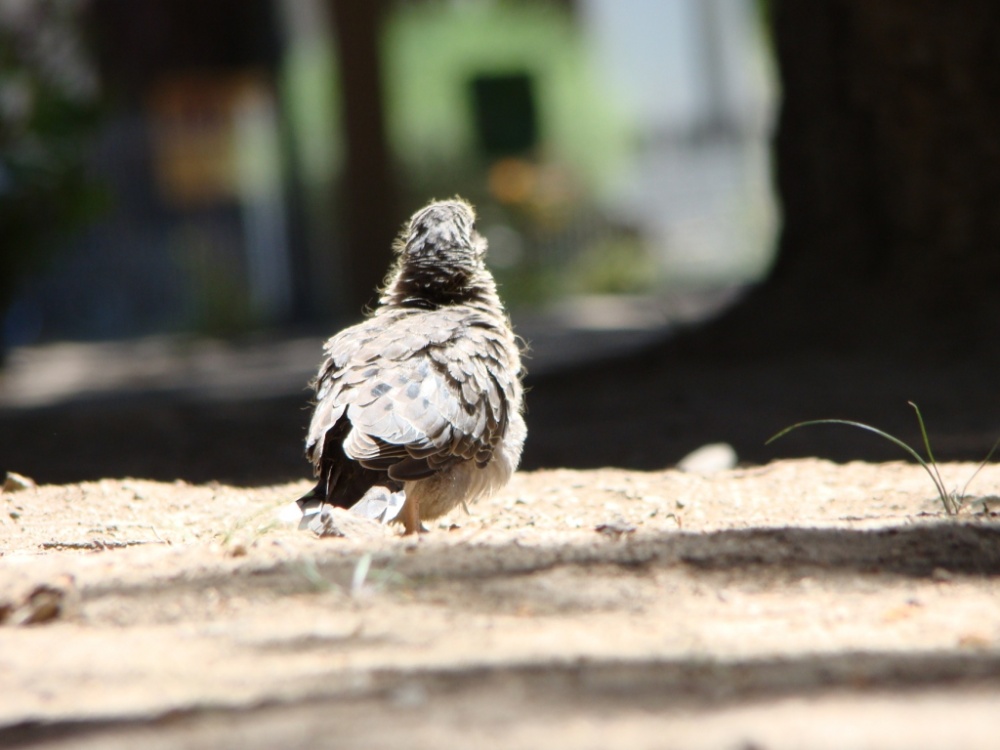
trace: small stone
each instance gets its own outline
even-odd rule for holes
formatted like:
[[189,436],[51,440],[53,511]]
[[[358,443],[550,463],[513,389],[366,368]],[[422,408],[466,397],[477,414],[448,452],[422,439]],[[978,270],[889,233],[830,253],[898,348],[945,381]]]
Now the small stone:
[[2,491],[12,493],[37,487],[37,484],[30,478],[11,471],[7,471]]
[[615,539],[619,539],[625,536],[632,534],[636,531],[636,527],[624,521],[614,521],[601,524],[595,527],[595,531],[601,534]]
[[983,514],[988,515],[995,515],[1000,514],[1000,496],[992,495],[977,498],[972,502],[976,504],[981,504]]
[[688,454],[677,463],[677,469],[686,473],[711,474],[735,468],[738,461],[737,455],[732,446],[727,443],[711,443],[703,446]]
[[19,626],[36,625],[50,622],[64,616],[66,612],[69,596],[72,589],[72,580],[68,577],[65,585],[39,584],[25,598],[22,604],[14,610],[10,618],[12,623]]

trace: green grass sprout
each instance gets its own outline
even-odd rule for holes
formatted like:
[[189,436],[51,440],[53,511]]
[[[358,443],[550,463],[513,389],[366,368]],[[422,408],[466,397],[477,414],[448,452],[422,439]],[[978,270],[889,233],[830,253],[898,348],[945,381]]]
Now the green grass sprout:
[[945,511],[949,515],[956,515],[965,503],[967,489],[975,477],[990,460],[1000,445],[1000,438],[995,442],[987,455],[960,491],[956,490],[949,492],[941,475],[934,457],[923,417],[918,406],[910,400],[908,404],[915,410],[926,453],[926,459],[913,447],[894,436],[868,424],[844,419],[823,419],[800,422],[785,428],[767,440],[765,444],[769,444],[778,439],[799,428],[813,425],[836,424],[851,426],[871,432],[889,441],[902,449],[915,459],[931,478]]

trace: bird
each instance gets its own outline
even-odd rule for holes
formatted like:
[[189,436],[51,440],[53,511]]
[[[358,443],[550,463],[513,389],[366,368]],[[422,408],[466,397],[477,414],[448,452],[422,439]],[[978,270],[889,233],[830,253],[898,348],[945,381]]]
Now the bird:
[[413,214],[393,244],[395,259],[375,308],[366,319],[333,335],[324,345],[325,357],[313,382],[316,397],[304,449],[318,484],[298,502],[303,514],[301,527],[317,530],[322,512],[336,506],[383,523],[402,522],[406,535],[426,530],[422,523],[495,492],[506,484],[519,464],[527,430],[524,418],[521,348],[485,260],[488,241],[477,231],[474,207],[460,197],[431,203]]

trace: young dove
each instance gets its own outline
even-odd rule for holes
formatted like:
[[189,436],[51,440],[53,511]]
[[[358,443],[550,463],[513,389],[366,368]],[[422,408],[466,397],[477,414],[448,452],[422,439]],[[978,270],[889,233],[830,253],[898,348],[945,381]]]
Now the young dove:
[[315,407],[306,442],[306,455],[319,482],[299,503],[304,515],[300,526],[321,530],[324,507],[336,506],[381,522],[402,521],[406,535],[422,530],[421,521],[436,518],[462,504],[490,494],[505,485],[518,465],[527,431],[523,417],[520,351],[491,274],[484,263],[487,241],[476,232],[474,208],[459,198],[430,204],[414,214],[394,245],[397,258],[376,310],[363,322],[342,331],[325,342],[325,358],[315,381]]

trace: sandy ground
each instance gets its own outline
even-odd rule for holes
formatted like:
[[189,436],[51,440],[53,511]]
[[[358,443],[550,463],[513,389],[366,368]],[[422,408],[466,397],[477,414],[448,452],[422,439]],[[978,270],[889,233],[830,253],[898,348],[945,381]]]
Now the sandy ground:
[[[321,539],[278,523],[279,509],[309,486],[306,482],[254,488],[117,479],[36,488],[0,494],[0,746],[61,748],[380,747],[579,748],[978,748],[997,747],[1000,698],[1000,513],[995,500],[972,500],[958,517],[945,517],[921,468],[899,463],[834,463],[805,458],[704,475],[675,471],[561,470],[521,473],[501,495],[443,519],[418,539],[379,529],[367,537]],[[1000,466],[988,466],[970,489],[988,493],[1000,485]],[[975,464],[945,464],[941,469],[949,485],[962,486]]]

